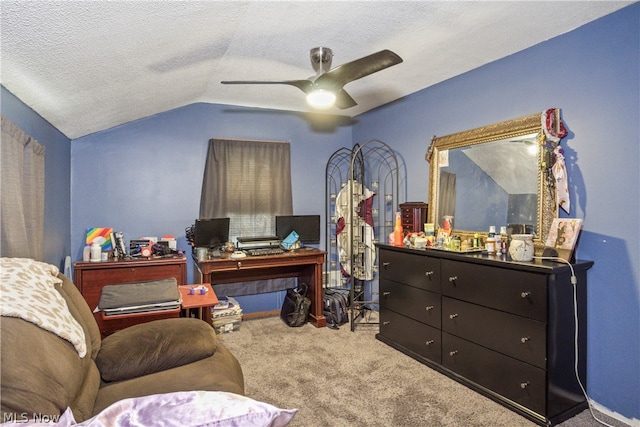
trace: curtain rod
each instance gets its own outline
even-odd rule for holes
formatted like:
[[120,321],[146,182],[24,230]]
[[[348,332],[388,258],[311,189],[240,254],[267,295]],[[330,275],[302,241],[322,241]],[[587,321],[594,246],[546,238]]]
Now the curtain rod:
[[225,140],[230,141],[251,142],[256,142],[277,143],[286,144],[290,143],[290,141],[286,141],[268,140],[259,140],[249,139],[229,138],[212,138],[209,140]]

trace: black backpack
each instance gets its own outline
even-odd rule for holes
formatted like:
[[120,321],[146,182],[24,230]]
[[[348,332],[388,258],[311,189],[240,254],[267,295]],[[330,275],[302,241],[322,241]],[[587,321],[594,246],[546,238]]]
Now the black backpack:
[[349,303],[349,289],[341,289],[325,288],[323,298],[323,314],[325,317],[327,322],[327,326],[333,329],[339,329],[339,326],[349,322],[349,315],[348,311]]
[[280,314],[281,319],[289,326],[294,327],[299,327],[307,324],[311,303],[310,299],[307,295],[308,287],[305,283],[300,283],[296,289],[288,289],[284,299]]

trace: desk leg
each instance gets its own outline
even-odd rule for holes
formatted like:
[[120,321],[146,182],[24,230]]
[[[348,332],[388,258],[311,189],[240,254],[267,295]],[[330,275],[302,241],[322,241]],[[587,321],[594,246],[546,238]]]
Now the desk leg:
[[319,328],[326,327],[326,318],[323,314],[323,303],[322,274],[322,264],[313,264],[301,272],[299,276],[299,280],[308,284],[308,294],[311,300],[310,316],[310,322]]
[[[302,267],[298,274],[298,280],[307,283],[308,287],[308,295],[311,300],[310,317],[310,322],[319,328],[326,327],[326,319],[323,313],[323,306],[322,299],[323,295],[322,280],[322,270],[324,259],[323,255],[318,263],[306,265]],[[212,273],[207,273],[203,275],[203,283],[211,283],[213,287],[216,283]],[[209,319],[208,321],[211,325],[211,314],[209,310]],[[242,281],[241,277],[238,281]],[[206,312],[204,317],[206,318]]]
[[212,323],[212,307],[210,306],[201,307],[202,313],[201,319],[207,323],[211,326],[213,326]]

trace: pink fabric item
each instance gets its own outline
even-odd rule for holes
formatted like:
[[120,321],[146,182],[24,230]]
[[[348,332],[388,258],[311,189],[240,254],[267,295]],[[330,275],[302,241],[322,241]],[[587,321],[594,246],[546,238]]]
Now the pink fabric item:
[[552,172],[556,182],[556,200],[559,207],[563,209],[566,213],[570,213],[570,198],[568,188],[568,177],[562,148],[558,145],[554,150],[556,160],[552,168]]
[[546,139],[553,143],[554,149],[555,161],[552,167],[552,171],[556,184],[556,201],[558,206],[563,209],[566,213],[570,213],[570,198],[568,188],[568,174],[566,168],[565,159],[563,151],[559,144],[562,138],[567,135],[567,131],[559,114],[559,109],[555,108],[550,108],[543,112],[541,118],[542,126]]

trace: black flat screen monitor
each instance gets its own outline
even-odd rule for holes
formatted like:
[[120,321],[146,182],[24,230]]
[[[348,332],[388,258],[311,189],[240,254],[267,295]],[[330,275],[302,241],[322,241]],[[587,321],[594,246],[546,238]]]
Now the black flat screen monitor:
[[194,243],[196,247],[204,247],[211,248],[222,245],[229,240],[229,232],[230,218],[214,218],[210,219],[197,219],[195,223],[194,238]]
[[299,235],[299,241],[304,244],[310,243],[315,244],[320,243],[320,215],[294,215],[290,216],[275,216],[275,224],[276,234],[281,240],[286,238],[293,230]]

